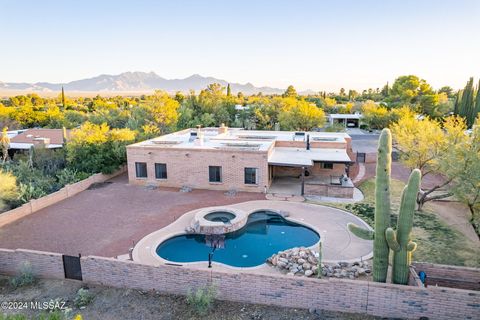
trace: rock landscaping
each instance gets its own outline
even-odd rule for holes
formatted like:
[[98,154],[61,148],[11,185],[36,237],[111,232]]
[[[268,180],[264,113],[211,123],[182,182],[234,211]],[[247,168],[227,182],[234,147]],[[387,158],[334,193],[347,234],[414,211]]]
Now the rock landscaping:
[[[292,276],[307,276],[305,277],[318,276],[319,271],[318,264],[318,252],[304,247],[299,247],[280,252],[267,259],[267,263],[283,273]],[[371,265],[366,261],[359,261],[351,263],[347,262],[329,263],[321,263],[322,277],[348,278],[353,279],[371,274]]]

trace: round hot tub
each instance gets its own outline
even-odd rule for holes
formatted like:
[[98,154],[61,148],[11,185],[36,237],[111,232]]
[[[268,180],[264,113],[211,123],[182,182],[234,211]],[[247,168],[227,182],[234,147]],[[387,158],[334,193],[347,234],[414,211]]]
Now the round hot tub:
[[230,223],[236,216],[234,213],[225,211],[215,211],[209,213],[204,216],[204,219],[213,222],[215,222]]
[[198,211],[195,215],[190,226],[186,228],[187,233],[208,234],[223,234],[237,230],[243,227],[247,221],[248,215],[241,210],[221,207],[217,207],[215,208],[207,208]]

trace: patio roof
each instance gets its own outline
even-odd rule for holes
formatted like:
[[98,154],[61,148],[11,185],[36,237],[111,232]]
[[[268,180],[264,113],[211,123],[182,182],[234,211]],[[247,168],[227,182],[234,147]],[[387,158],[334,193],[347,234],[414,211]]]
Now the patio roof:
[[269,157],[268,162],[270,165],[293,166],[312,166],[314,162],[322,162],[345,163],[351,163],[353,162],[347,154],[346,150],[342,149],[318,148],[314,148],[307,150],[303,148],[276,147]]

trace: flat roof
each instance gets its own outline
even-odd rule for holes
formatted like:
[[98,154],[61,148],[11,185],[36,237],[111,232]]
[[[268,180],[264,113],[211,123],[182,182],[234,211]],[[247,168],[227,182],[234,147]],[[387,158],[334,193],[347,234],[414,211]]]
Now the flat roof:
[[[235,149],[241,150],[266,151],[277,141],[305,141],[308,134],[311,142],[318,141],[329,143],[345,143],[349,135],[345,133],[311,132],[277,131],[246,130],[239,128],[228,128],[227,132],[223,133],[219,133],[219,128],[202,128],[200,133],[195,129],[188,129],[129,145],[134,146],[154,148],[165,148],[188,149],[192,148],[205,149],[226,149],[230,150]],[[198,135],[203,135],[203,139],[198,139]]]
[[311,148],[309,151],[304,148],[276,147],[268,159],[268,163],[272,165],[295,166],[312,166],[316,162],[327,162],[348,163],[352,162],[345,149],[317,148]]
[[358,119],[362,118],[362,115],[360,114],[329,114],[328,117],[334,119]]

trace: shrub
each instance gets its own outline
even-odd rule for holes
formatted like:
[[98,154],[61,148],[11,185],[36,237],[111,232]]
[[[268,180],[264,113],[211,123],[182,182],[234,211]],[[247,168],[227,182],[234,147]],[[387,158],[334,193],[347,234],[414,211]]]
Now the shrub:
[[82,172],[80,172],[75,169],[72,169],[66,168],[62,170],[61,170],[56,173],[56,178],[57,176],[59,186],[62,187],[68,184],[72,184],[82,180],[88,178],[89,174]]
[[369,128],[367,124],[360,124],[359,128],[363,130],[368,130]]
[[31,265],[29,262],[25,262],[21,265],[20,270],[18,275],[10,279],[10,284],[14,289],[21,287],[29,285],[34,283],[36,279],[33,273]]
[[339,123],[334,123],[334,124],[327,127],[325,127],[325,132],[345,132],[345,126],[343,124]]
[[16,183],[16,178],[9,172],[4,172],[0,169],[0,211],[8,207],[12,201],[18,198],[18,191]]
[[89,290],[84,288],[80,288],[77,292],[76,296],[74,300],[74,305],[78,308],[84,307],[91,303],[94,299],[94,294],[89,291]]
[[0,320],[27,320],[27,316],[22,314],[0,314]]
[[211,285],[200,288],[194,291],[189,290],[187,296],[187,303],[200,315],[205,315],[211,308],[213,303],[216,296],[216,288]]

